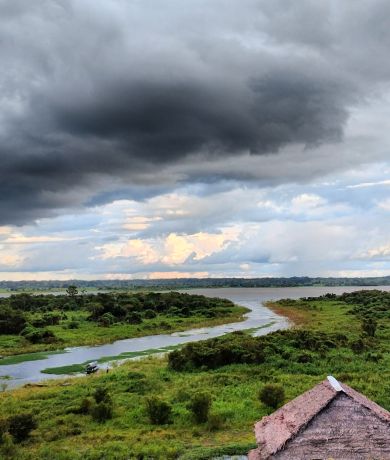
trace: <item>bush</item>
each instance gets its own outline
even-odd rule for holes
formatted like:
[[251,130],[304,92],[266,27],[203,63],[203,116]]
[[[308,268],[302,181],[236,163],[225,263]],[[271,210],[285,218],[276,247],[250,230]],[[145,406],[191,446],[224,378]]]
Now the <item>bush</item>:
[[88,398],[84,398],[81,402],[81,403],[78,409],[78,413],[86,415],[86,414],[90,413],[92,406],[92,400]]
[[78,329],[79,327],[79,322],[74,320],[73,320],[68,323],[68,329]]
[[112,418],[113,414],[113,405],[111,400],[107,401],[104,401],[97,404],[92,407],[90,411],[92,418],[96,421],[101,423],[107,420]]
[[208,420],[209,412],[211,407],[212,401],[210,394],[204,392],[200,392],[193,395],[188,405],[188,408],[192,413],[196,422],[199,423],[203,423]]
[[127,323],[132,324],[138,324],[142,323],[142,317],[139,313],[135,312],[132,312],[128,313],[125,319]]
[[362,353],[367,349],[365,341],[361,338],[358,339],[352,342],[350,346],[352,351],[357,354],[360,354]]
[[370,318],[365,318],[362,322],[362,331],[370,337],[374,337],[376,332],[377,327],[377,323],[374,319]]
[[258,396],[260,401],[266,405],[272,408],[276,408],[282,404],[285,398],[285,394],[284,390],[282,386],[277,384],[266,384],[260,391]]
[[37,427],[37,424],[32,414],[26,413],[24,414],[19,414],[8,418],[8,430],[9,432],[17,442],[23,441],[23,440],[27,439],[31,431]]
[[116,320],[115,316],[112,314],[108,312],[106,313],[105,313],[100,317],[98,322],[100,326],[107,327],[111,326]]
[[96,403],[107,402],[111,402],[111,398],[106,387],[97,387],[93,395],[94,399],[95,399]]
[[151,397],[146,399],[146,410],[151,423],[156,425],[160,425],[169,423],[171,418],[172,408],[170,404],[156,397]]
[[50,343],[55,342],[56,338],[53,332],[47,329],[40,328],[36,328],[30,325],[27,325],[20,334],[27,340],[34,344],[39,343]]

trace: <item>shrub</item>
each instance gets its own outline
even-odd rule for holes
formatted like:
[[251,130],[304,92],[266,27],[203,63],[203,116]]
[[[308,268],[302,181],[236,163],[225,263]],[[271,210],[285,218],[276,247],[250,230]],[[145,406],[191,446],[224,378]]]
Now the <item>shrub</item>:
[[89,398],[84,398],[81,402],[77,413],[86,415],[86,414],[90,413],[92,405],[92,400]]
[[108,327],[113,324],[116,320],[115,316],[112,314],[108,312],[106,313],[105,313],[100,317],[98,322],[100,326],[107,327]]
[[28,413],[20,414],[8,418],[8,430],[9,432],[17,442],[23,441],[23,440],[27,439],[31,431],[37,427],[37,424],[32,414]]
[[188,405],[188,408],[192,413],[196,422],[199,423],[203,423],[208,420],[209,412],[211,407],[212,401],[210,394],[204,392],[194,393]]
[[107,401],[103,401],[93,406],[90,411],[91,413],[92,418],[96,421],[101,423],[107,420],[112,418],[113,414],[113,405],[111,400]]
[[135,312],[132,312],[128,313],[125,319],[127,323],[132,324],[138,324],[142,323],[142,317],[139,313]]
[[354,353],[359,354],[363,353],[366,349],[366,345],[365,341],[361,338],[359,338],[351,343],[351,349]]
[[29,325],[22,330],[21,334],[27,340],[34,344],[39,343],[48,343],[55,342],[56,338],[53,332],[47,329],[37,328]]
[[94,399],[95,399],[96,403],[107,402],[111,402],[111,398],[106,387],[97,387],[93,395]]
[[170,404],[156,397],[151,397],[146,399],[146,410],[151,423],[156,425],[160,425],[169,423],[171,418],[172,408]]
[[78,329],[79,327],[79,322],[74,320],[73,320],[68,323],[68,329]]
[[362,323],[362,331],[370,337],[374,337],[376,332],[377,326],[377,322],[372,318],[365,318]]
[[272,408],[276,408],[283,403],[285,398],[285,394],[284,390],[282,386],[277,384],[267,384],[260,390],[258,396],[260,401],[266,405]]

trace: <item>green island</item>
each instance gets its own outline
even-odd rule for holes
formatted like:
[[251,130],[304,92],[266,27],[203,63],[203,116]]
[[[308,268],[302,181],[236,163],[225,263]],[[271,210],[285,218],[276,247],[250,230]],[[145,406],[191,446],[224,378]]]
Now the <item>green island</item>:
[[12,295],[7,298],[0,298],[0,355],[4,357],[0,364],[13,364],[32,359],[41,359],[36,352],[56,351],[68,347],[109,343],[121,339],[188,330],[193,327],[202,327],[241,321],[248,309],[234,305],[230,300],[175,292],[116,292],[91,294],[84,292],[80,294],[75,286],[70,286],[65,294],[57,295],[43,294],[31,295],[26,293]]
[[386,409],[390,409],[390,293],[375,290],[294,300],[286,299],[267,304],[270,308],[294,321],[295,327],[258,337],[241,332],[185,345],[162,358],[151,357],[117,366],[108,373],[100,373],[86,377],[48,382],[46,387],[27,387],[0,394],[0,429],[2,433],[0,448],[2,458],[66,460],[85,459],[89,460],[160,459],[203,460],[227,454],[244,454],[254,446],[253,424],[263,416],[272,412],[279,406],[307,390],[330,374],[368,396]]

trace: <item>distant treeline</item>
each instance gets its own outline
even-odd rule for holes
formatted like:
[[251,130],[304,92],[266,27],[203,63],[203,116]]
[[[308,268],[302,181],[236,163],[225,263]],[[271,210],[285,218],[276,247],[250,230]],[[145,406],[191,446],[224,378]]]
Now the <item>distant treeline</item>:
[[76,280],[60,281],[56,280],[40,281],[0,281],[0,289],[6,289],[15,291],[22,290],[36,290],[57,289],[66,288],[70,285],[75,285],[79,288],[93,288],[101,290],[118,289],[173,289],[198,288],[239,287],[289,287],[312,286],[373,286],[390,285],[390,276],[378,277],[355,277],[351,278],[345,277],[340,278],[334,277],[303,277],[275,278],[208,278],[202,279],[196,278],[174,279],[142,280],[95,280],[91,281],[83,280]]

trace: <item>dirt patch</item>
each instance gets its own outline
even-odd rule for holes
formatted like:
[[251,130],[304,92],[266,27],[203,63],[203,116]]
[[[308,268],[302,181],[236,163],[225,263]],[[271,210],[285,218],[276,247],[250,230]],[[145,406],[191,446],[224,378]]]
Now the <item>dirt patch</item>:
[[293,326],[302,326],[308,324],[309,322],[310,313],[302,310],[298,308],[294,308],[293,306],[289,306],[281,305],[276,302],[266,302],[266,307],[270,309],[277,314],[286,317],[290,321],[291,321]]

